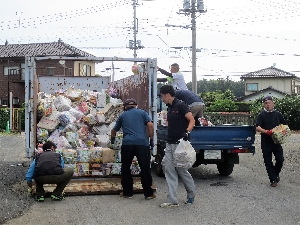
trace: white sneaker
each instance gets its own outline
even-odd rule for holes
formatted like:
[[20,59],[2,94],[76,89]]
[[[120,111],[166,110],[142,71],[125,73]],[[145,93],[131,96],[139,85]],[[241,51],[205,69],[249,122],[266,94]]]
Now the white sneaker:
[[177,204],[167,203],[163,203],[159,205],[159,206],[163,208],[170,207],[178,207],[179,206],[178,202]]

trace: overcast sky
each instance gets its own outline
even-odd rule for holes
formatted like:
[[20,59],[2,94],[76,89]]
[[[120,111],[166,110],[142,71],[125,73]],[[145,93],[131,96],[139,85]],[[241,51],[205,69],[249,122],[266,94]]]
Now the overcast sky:
[[[204,1],[206,13],[197,14],[197,48],[202,50],[197,53],[197,80],[224,78],[228,75],[230,79],[238,80],[240,75],[269,67],[276,63],[276,67],[299,75],[296,71],[300,71],[299,61],[300,57],[300,3],[295,0],[229,0],[225,1],[215,0],[208,0]],[[60,38],[65,42],[100,57],[110,57],[115,56],[133,58],[133,51],[128,48],[129,40],[133,40],[133,11],[132,0],[88,0],[84,1],[68,0],[54,0],[50,1],[36,0],[1,0],[0,17],[0,44],[4,44],[7,39],[10,44],[25,43],[37,43],[54,42]],[[170,64],[175,62],[179,63],[187,82],[192,80],[191,71],[191,51],[187,48],[192,45],[192,30],[179,27],[192,25],[190,16],[176,13],[183,7],[182,0],[161,0],[145,1],[139,0],[136,10],[138,22],[138,29],[137,38],[145,48],[137,51],[137,56],[143,58],[157,58],[159,67],[168,69]],[[116,64],[115,77],[117,79],[131,74],[131,64],[125,63]],[[105,68],[110,67],[111,63],[97,65],[97,74],[109,75]]]

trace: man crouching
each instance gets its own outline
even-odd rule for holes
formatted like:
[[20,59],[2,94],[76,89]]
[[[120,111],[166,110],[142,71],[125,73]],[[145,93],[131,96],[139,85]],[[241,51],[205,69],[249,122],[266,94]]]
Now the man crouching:
[[63,193],[64,189],[71,179],[74,172],[72,168],[64,168],[64,162],[60,154],[56,152],[56,146],[53,142],[49,141],[43,144],[43,153],[38,155],[36,159],[33,160],[27,172],[26,177],[27,183],[29,187],[29,191],[32,191],[32,179],[36,180],[35,181],[36,187],[36,200],[40,202],[44,202],[45,191],[43,187],[44,184],[56,184],[56,187],[51,195],[51,199],[54,200],[60,201],[64,199]]

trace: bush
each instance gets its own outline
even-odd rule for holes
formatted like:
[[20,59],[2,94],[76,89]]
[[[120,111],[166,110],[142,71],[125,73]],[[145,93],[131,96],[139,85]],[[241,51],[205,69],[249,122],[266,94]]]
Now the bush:
[[250,112],[250,103],[248,102],[238,102],[236,103],[238,107],[238,111],[241,112]]
[[7,123],[7,121],[11,120],[10,119],[10,109],[8,108],[0,108],[0,129],[1,131],[5,131]]
[[227,99],[217,99],[216,101],[211,104],[206,109],[206,111],[213,112],[237,112],[238,110],[238,106],[233,100]]
[[[7,121],[10,121],[10,108],[0,108],[0,131],[5,131],[6,129]],[[25,130],[25,108],[19,108],[19,114],[21,121],[21,130]]]

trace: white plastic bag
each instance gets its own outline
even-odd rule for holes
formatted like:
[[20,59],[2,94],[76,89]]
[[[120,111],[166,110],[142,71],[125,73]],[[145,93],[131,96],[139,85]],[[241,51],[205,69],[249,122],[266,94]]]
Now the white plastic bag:
[[182,139],[180,139],[180,142],[177,147],[174,153],[174,161],[175,167],[187,168],[188,169],[192,167],[196,160],[196,153],[189,141],[185,141]]

